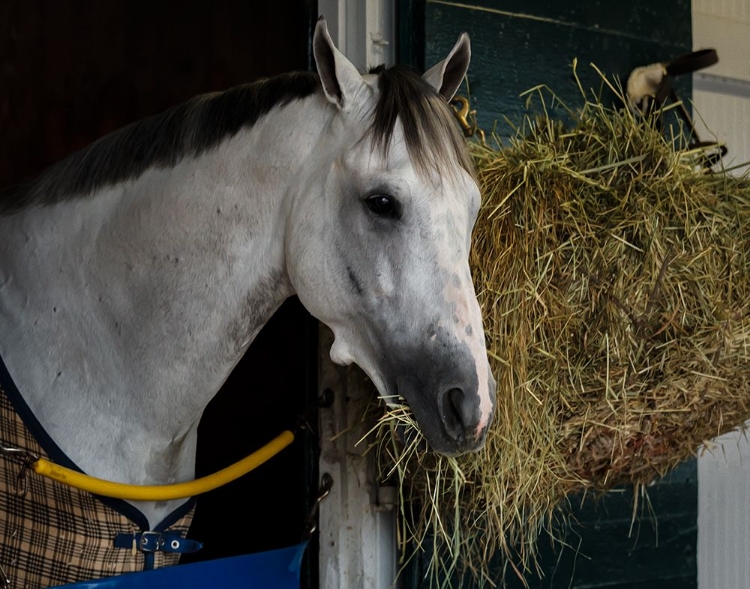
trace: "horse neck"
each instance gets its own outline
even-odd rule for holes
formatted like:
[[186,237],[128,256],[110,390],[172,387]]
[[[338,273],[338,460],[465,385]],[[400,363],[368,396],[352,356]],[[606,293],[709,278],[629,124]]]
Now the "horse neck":
[[[85,471],[98,476],[136,483],[161,483],[192,478],[197,424],[202,412],[268,318],[292,292],[285,270],[284,237],[288,195],[297,182],[306,182],[302,171],[329,114],[311,116],[308,101],[321,102],[315,95],[264,116],[260,121],[198,158],[187,158],[173,168],[152,168],[135,180],[104,189],[89,197],[78,198],[0,218],[0,353],[29,406],[58,445]],[[278,129],[287,129],[283,143],[277,136]]]

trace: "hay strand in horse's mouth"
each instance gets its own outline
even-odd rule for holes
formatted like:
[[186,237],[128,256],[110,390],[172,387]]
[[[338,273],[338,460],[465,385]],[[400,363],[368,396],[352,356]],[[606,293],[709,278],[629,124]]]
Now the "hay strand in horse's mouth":
[[[416,427],[403,407],[385,413],[374,432],[383,474],[397,480],[401,494],[400,541],[429,551],[431,586],[448,583],[452,574],[497,583],[504,573],[490,568],[490,557],[502,552],[507,567],[522,576],[535,572],[536,542],[542,529],[557,532],[567,498],[576,493],[596,494],[620,485],[646,485],[695,453],[704,441],[740,426],[750,418],[750,182],[721,173],[705,174],[697,163],[698,154],[628,111],[613,109],[589,99],[580,111],[567,110],[572,122],[567,125],[544,116],[522,120],[510,142],[492,147],[470,143],[484,202],[473,237],[472,268],[484,316],[490,359],[498,384],[496,416],[484,450],[452,460],[420,452],[391,435],[396,423]],[[559,99],[540,86],[531,93],[544,110]]]

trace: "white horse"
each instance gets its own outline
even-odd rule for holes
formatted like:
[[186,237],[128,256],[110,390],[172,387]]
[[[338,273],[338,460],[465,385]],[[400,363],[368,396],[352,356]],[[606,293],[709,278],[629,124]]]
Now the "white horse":
[[[166,484],[193,479],[198,422],[203,411],[266,322],[285,299],[296,294],[308,311],[334,331],[333,362],[359,365],[384,395],[405,397],[433,450],[452,455],[481,448],[492,417],[495,386],[488,364],[482,322],[468,263],[471,232],[481,201],[465,146],[447,105],[469,67],[469,38],[463,34],[446,59],[421,76],[399,66],[363,76],[334,46],[322,19],[315,29],[313,44],[318,73],[289,74],[195,99],[109,135],[47,170],[38,179],[0,195],[0,355],[27,406],[52,440],[84,473],[133,484]],[[154,527],[183,502],[133,503]]]

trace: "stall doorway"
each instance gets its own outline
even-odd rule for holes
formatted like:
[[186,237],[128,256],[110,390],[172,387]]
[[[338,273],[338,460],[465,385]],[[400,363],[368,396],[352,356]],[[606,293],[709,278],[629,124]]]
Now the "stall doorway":
[[[129,123],[158,113],[199,93],[215,91],[292,70],[309,69],[311,32],[317,15],[317,2],[309,0],[276,0],[272,2],[239,2],[228,0],[125,0],[116,1],[84,0],[49,2],[42,0],[0,1],[0,189],[24,181],[72,152]],[[197,475],[207,474],[245,456],[287,428],[316,402],[317,324],[293,297],[275,314],[206,411],[199,427]],[[289,546],[301,541],[305,516],[316,490],[317,472],[316,444],[310,435],[299,436],[294,445],[256,471],[226,487],[200,497],[190,535],[204,543],[203,551],[182,558],[185,563]],[[306,563],[302,586],[316,586],[315,562]],[[307,555],[317,554],[312,545]]]

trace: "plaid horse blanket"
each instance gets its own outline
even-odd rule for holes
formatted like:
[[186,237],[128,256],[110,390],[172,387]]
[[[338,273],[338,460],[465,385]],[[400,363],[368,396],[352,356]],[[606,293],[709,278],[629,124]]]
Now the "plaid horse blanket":
[[[10,582],[6,589],[37,589],[178,564],[179,554],[163,552],[142,552],[134,548],[117,548],[114,541],[118,534],[137,534],[146,530],[147,521],[139,511],[126,502],[97,497],[29,472],[25,477],[26,491],[22,496],[18,494],[21,464],[0,454],[0,588],[5,589],[3,576]],[[48,456],[19,415],[5,390],[0,385],[0,444],[28,450],[40,456]],[[185,537],[192,520],[195,502],[191,499],[157,527],[157,532],[175,532]]]

